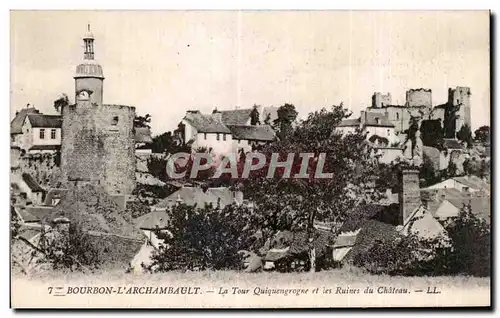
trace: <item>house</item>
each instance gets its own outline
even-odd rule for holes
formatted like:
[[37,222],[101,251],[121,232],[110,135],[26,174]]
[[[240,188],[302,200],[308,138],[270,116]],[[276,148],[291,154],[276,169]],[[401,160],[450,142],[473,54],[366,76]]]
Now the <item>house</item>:
[[26,199],[33,204],[42,204],[45,195],[45,191],[34,179],[30,174],[26,173],[21,173],[20,176],[18,173],[11,174],[11,183],[15,185],[17,192],[26,194]]
[[20,110],[11,122],[11,143],[28,152],[49,153],[55,152],[61,146],[61,131],[62,121],[61,116],[55,115],[48,115],[42,114],[34,108],[28,108]]
[[[252,109],[240,109],[220,111],[216,109],[209,115],[196,111],[188,111],[180,125],[180,129],[181,139],[193,149],[206,148],[219,155],[225,155],[242,150],[246,152],[251,151],[253,146],[261,144],[265,144],[275,140],[276,136],[270,125],[258,123],[251,125],[251,117]],[[277,116],[270,108],[263,108],[262,114],[269,115],[269,119]]]
[[150,129],[147,127],[136,127],[134,128],[135,138],[135,142],[136,154],[148,154],[152,153],[152,150],[151,145],[153,142]]
[[490,225],[491,219],[491,206],[490,197],[484,196],[477,192],[465,192],[452,188],[446,189],[422,190],[421,196],[428,208],[432,213],[434,217],[442,223],[444,223],[459,215],[464,206],[470,205],[472,213],[484,220]]
[[386,114],[376,112],[362,111],[359,118],[351,119],[345,119],[336,127],[336,131],[345,135],[350,133],[354,133],[358,130],[365,134],[368,141],[374,146],[375,150],[374,155],[379,155],[379,161],[383,163],[390,163],[398,159],[404,157],[404,149],[401,147],[394,147],[393,144],[400,142],[399,138],[396,134],[394,124],[388,119]]
[[[26,152],[35,153],[54,153],[60,149],[62,140],[62,116],[58,115],[48,115],[40,113],[40,111],[32,107],[23,109],[17,112],[15,117],[11,122],[11,146],[18,147]],[[150,144],[152,143],[151,132],[148,127],[139,127],[135,129],[136,153],[151,153],[151,149]]]
[[56,206],[67,191],[67,189],[57,188],[51,188],[53,189],[49,189],[45,197],[44,204],[46,206]]
[[490,191],[490,186],[487,182],[480,178],[476,176],[472,175],[467,176],[453,177],[430,186],[423,190],[444,189],[456,189],[463,192],[481,192],[485,194],[485,195],[489,195]]
[[196,205],[203,208],[205,204],[211,204],[216,207],[219,203],[220,209],[235,202],[237,205],[243,204],[243,193],[240,191],[231,191],[229,188],[225,187],[212,188],[204,189],[200,187],[189,187],[182,187],[177,191],[168,196],[153,207],[153,211],[166,211],[178,203],[182,203],[188,205]]
[[233,149],[232,134],[228,127],[222,122],[221,113],[206,115],[198,111],[188,111],[184,118],[182,119],[181,124],[183,128],[182,136],[185,143],[191,146],[192,149],[197,150],[201,148],[211,149],[214,153],[221,154],[228,154],[234,152]]
[[365,204],[357,206],[354,210],[349,212],[349,216],[340,228],[339,235],[333,245],[333,260],[344,263],[351,263],[358,257],[362,258],[365,253],[377,242],[391,241],[403,236],[414,234],[422,238],[437,238],[441,237],[446,241],[447,234],[444,228],[428,209],[421,198],[421,193],[419,188],[418,171],[414,170],[404,170],[401,176],[401,190],[398,203],[388,202],[388,204]]

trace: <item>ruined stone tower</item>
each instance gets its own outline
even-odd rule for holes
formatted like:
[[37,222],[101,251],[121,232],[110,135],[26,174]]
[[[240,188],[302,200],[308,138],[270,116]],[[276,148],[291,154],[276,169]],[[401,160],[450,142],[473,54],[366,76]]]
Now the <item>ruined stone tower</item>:
[[76,67],[75,82],[75,104],[63,107],[62,112],[62,123],[61,169],[63,182],[69,186],[81,183],[101,184],[109,194],[116,195],[130,194],[135,187],[135,158],[133,121],[135,117],[135,107],[120,105],[109,105],[103,104],[103,84],[104,78],[101,65],[94,58],[94,38],[89,26],[88,31],[84,37],[84,60]]
[[448,104],[449,103],[454,106],[460,106],[459,111],[458,109],[455,125],[455,132],[457,132],[461,129],[463,125],[467,125],[471,128],[471,119],[470,98],[471,92],[469,87],[457,87],[454,89],[449,88]]

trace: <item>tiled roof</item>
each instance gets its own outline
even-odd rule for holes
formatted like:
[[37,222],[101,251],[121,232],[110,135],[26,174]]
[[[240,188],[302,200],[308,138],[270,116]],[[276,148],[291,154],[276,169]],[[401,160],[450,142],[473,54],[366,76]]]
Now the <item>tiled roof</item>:
[[11,204],[11,213],[15,213],[23,222],[35,222],[39,220],[39,219],[27,211],[24,207],[20,206],[12,206]]
[[170,219],[169,215],[164,211],[155,211],[148,213],[139,217],[135,220],[135,222],[140,229],[144,229],[149,230],[154,229],[157,227],[161,229],[161,228],[165,228],[168,224],[168,222]]
[[34,108],[24,108],[19,111],[11,122],[11,134],[18,134],[22,133],[22,127],[26,118],[27,114],[35,114],[40,112]]
[[42,189],[36,181],[35,181],[31,175],[27,173],[23,173],[22,176],[22,178],[31,190],[33,192],[44,192],[43,187]]
[[184,119],[192,125],[200,133],[225,133],[230,134],[231,132],[228,127],[214,117],[215,116],[201,114],[198,110],[195,112],[189,112],[185,115]]
[[350,212],[348,217],[341,227],[339,232],[349,232],[354,231],[360,228],[365,221],[373,218],[377,216],[383,212],[387,207],[383,205],[377,204],[367,204],[365,205],[360,205],[355,208]]
[[357,119],[346,119],[342,120],[338,127],[353,127],[358,126],[360,125],[360,121],[359,118]]
[[491,189],[490,188],[489,184],[485,182],[485,181],[478,177],[473,175],[468,175],[470,176],[454,177],[453,179],[458,182],[463,184],[473,189],[476,189],[489,191]]
[[478,217],[484,219],[489,224],[491,220],[491,203],[489,198],[481,198],[473,197],[471,198],[463,197],[461,198],[447,198],[446,200],[453,204],[453,205],[459,209],[462,209],[464,205],[470,204],[472,213]]
[[61,148],[61,146],[59,145],[34,145],[29,149],[30,151],[39,150],[57,150]]
[[266,141],[273,141],[275,138],[275,134],[272,128],[268,125],[253,126],[249,125],[242,126],[228,125],[228,127],[231,131],[233,139],[240,140]]
[[[356,256],[364,254],[378,241],[388,241],[396,239],[399,235],[397,231],[395,226],[388,224],[375,220],[364,220],[360,225],[360,229],[359,233],[355,237],[355,242],[352,246],[351,250],[347,254],[344,259],[346,261],[352,260]],[[335,246],[337,243],[335,241]],[[338,242],[339,244],[343,242]]]
[[33,216],[38,220],[35,221],[39,221],[41,220],[47,216],[53,211],[53,207],[47,206],[29,206],[31,207],[26,207],[26,210]]
[[183,187],[158,203],[155,207],[161,209],[168,208],[176,204],[177,200],[181,199],[183,204],[190,205],[196,205],[201,208],[206,204],[212,203],[215,207],[219,199],[221,208],[234,202],[234,197],[232,193],[229,189],[225,187],[217,188],[208,188],[205,193],[202,188],[196,187]]
[[28,114],[28,118],[32,126],[32,127],[43,128],[61,128],[62,126],[62,117],[58,115],[54,115],[34,114]]
[[443,146],[448,149],[461,149],[463,148],[459,141],[455,139],[444,139]]
[[149,128],[147,127],[136,127],[138,128],[134,128],[135,132],[135,142],[138,143],[152,143],[153,141],[152,137],[151,136],[151,132]]
[[[246,125],[249,119],[250,119],[250,115],[252,111],[251,107],[250,109],[240,109],[230,110],[220,111],[223,123],[227,125]],[[261,120],[263,119],[258,118]]]

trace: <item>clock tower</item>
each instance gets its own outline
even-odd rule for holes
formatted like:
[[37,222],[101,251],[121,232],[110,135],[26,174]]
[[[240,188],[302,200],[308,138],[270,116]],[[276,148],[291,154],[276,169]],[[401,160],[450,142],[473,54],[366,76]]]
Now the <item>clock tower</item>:
[[84,46],[84,60],[76,68],[76,73],[74,77],[75,81],[75,100],[77,105],[83,102],[86,104],[101,106],[103,102],[103,84],[104,78],[101,65],[94,59],[94,37],[90,30],[90,25],[88,25],[87,33],[83,36]]

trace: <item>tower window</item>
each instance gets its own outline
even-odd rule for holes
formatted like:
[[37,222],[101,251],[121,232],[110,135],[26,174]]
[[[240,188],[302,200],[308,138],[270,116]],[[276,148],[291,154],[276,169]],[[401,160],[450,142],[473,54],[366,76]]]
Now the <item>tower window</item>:
[[41,139],[45,139],[45,129],[40,129],[39,134],[39,138]]
[[220,135],[221,134],[217,133],[216,138],[217,141],[221,140],[220,139]]
[[223,141],[226,141],[226,134],[223,134]]
[[51,139],[56,139],[56,129],[51,129]]
[[114,116],[112,120],[111,125],[116,126],[118,123],[118,116]]
[[207,133],[204,133],[204,140],[208,139],[207,138]]

